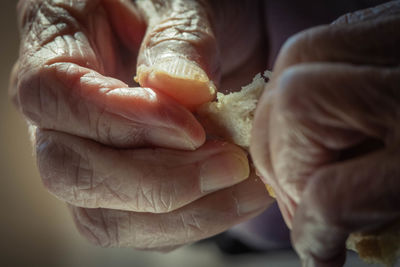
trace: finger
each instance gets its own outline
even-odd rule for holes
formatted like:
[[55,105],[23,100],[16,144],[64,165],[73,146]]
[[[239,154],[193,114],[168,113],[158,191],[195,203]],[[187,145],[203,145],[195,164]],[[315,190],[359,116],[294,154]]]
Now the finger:
[[41,68],[32,70],[21,77],[18,86],[18,98],[22,112],[39,127],[60,131],[79,136],[92,139],[104,144],[121,147],[132,147],[148,145],[186,149],[194,149],[202,144],[205,138],[204,130],[191,113],[166,96],[159,94],[148,88],[130,88],[120,81],[109,77],[105,77],[96,72],[72,63],[54,63]]
[[230,188],[211,194],[173,212],[161,214],[139,213],[125,211],[101,209],[88,209],[72,207],[73,216],[80,233],[93,243],[102,246],[134,247],[138,249],[155,250],[161,250],[197,241],[212,236],[228,229],[234,225],[249,219],[264,211],[274,201],[268,195],[262,182],[254,177]]
[[73,62],[97,71],[103,74],[120,79],[133,86],[131,76],[136,70],[136,59],[141,41],[144,35],[146,25],[136,8],[126,0],[117,1],[103,0],[74,0],[48,1],[22,0],[17,7],[19,27],[21,38],[20,56],[28,58],[33,57],[39,65],[48,60],[52,62]]
[[[72,1],[60,4],[45,1],[40,5],[35,1],[21,1],[20,21],[22,36],[21,57],[12,82],[15,86],[13,93],[24,114],[39,127],[61,131],[95,140],[105,144],[117,146],[131,146],[153,145],[186,149],[193,149],[204,143],[204,131],[193,115],[168,98],[147,88],[129,88],[127,84],[105,75],[118,71],[116,49],[103,7],[98,1]],[[100,33],[89,25],[104,26]]]
[[138,59],[137,80],[141,86],[154,88],[167,94],[183,105],[191,109],[213,99],[216,92],[216,85],[219,80],[220,73],[219,64],[219,56],[216,41],[210,19],[211,10],[205,1],[181,1],[169,0],[161,4],[151,1],[138,1],[138,5],[147,18],[148,27],[147,32],[142,44]]
[[135,2],[127,0],[103,0],[102,2],[105,7],[105,9],[109,16],[113,30],[114,30],[124,45],[129,51],[137,56],[140,46],[145,35],[147,25],[145,19],[141,14]]
[[[388,142],[393,138],[393,125],[397,125],[398,119],[396,113],[399,96],[396,88],[400,77],[397,70],[353,66],[341,64],[303,64],[288,69],[282,74],[277,86],[270,100],[262,99],[258,107],[255,118],[251,151],[255,165],[263,177],[269,177],[268,181],[274,180],[274,184],[270,184],[277,190],[276,195],[281,194],[289,210],[294,211],[293,203],[298,203],[308,177],[319,167],[338,160],[342,156],[340,152],[361,144],[371,138]],[[269,122],[269,127],[265,127],[265,122]],[[265,120],[264,114],[269,114]]]
[[332,24],[340,24],[344,25],[357,23],[374,20],[379,18],[392,16],[396,16],[400,14],[400,1],[390,1],[380,5],[365,9],[355,11],[355,12],[345,14],[334,21]]
[[29,71],[31,68],[57,62],[69,62],[90,68],[104,74],[105,72],[109,75],[115,73],[116,53],[116,46],[104,9],[100,4],[100,0],[92,1],[83,0],[61,1],[56,3],[53,1],[44,1],[27,0],[19,2],[18,10],[18,22],[21,38],[20,54],[22,59],[21,62],[21,72]]
[[324,266],[331,267],[342,266],[345,253],[345,242],[349,234],[356,231],[365,231],[377,229],[400,218],[399,195],[400,185],[399,181],[400,173],[397,160],[399,156],[398,148],[389,148],[372,154],[345,162],[331,165],[320,169],[311,176],[303,195],[302,201],[296,212],[293,227],[292,236],[296,250],[304,260],[309,262],[309,266]]
[[210,142],[195,151],[181,151],[156,148],[152,149],[119,150],[102,145],[89,140],[50,131],[40,131],[37,136],[37,156],[39,169],[44,183],[48,190],[61,199],[74,205],[91,208],[105,208],[158,213],[171,211],[183,206],[212,192],[238,183],[249,177],[249,168],[247,156],[242,150],[235,146],[220,142]]
[[[400,37],[397,33],[397,30],[400,25],[400,16],[387,16],[372,20],[360,21],[348,24],[340,23],[316,27],[297,34],[288,39],[288,40],[281,49],[274,67],[274,77],[278,77],[280,73],[290,66],[301,63],[312,62],[343,62],[361,65],[398,66],[400,61],[400,53],[397,45],[400,41]],[[392,3],[391,8],[400,14],[400,7],[398,2]]]

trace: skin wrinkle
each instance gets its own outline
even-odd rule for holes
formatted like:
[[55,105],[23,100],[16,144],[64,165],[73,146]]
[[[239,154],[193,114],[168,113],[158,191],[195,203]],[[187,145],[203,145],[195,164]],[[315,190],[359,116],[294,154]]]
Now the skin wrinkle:
[[[94,129],[95,134],[96,138],[101,140],[105,138],[101,135],[101,130],[102,126],[100,126],[100,121],[101,119],[104,115],[106,111],[104,110],[106,109],[103,105],[101,110],[97,113],[96,112],[97,117],[96,118],[89,121],[89,123],[93,121],[94,123],[92,127],[90,128]],[[107,137],[106,138],[110,143],[113,147],[114,145],[112,139],[113,138]],[[88,114],[90,114],[89,112]]]
[[[36,14],[38,10],[40,10],[42,5],[43,5],[47,2],[43,1],[35,1],[23,0],[19,0],[17,6],[17,10],[22,10],[22,12],[18,12],[17,15],[18,26],[19,31],[25,30],[26,32],[30,32],[35,24],[33,23],[35,18],[35,14]],[[27,28],[29,29],[24,29]]]
[[186,234],[185,240],[189,240],[190,233],[189,230],[190,232],[190,227],[188,227],[188,222],[187,224],[186,219],[183,213],[180,213],[179,216],[181,224],[182,229],[185,229],[185,236]]
[[[92,74],[90,73],[83,75],[80,79],[78,76],[72,84],[77,84],[70,87],[75,89],[73,90],[68,90],[67,92],[74,92],[74,93],[72,94],[77,94],[78,96],[82,96],[82,93],[80,93],[82,91],[78,90],[82,87],[79,85],[78,84],[87,76]],[[132,129],[134,128],[139,129],[146,128],[146,125],[144,128],[143,125],[132,127]],[[116,89],[107,88],[106,93],[107,94]],[[100,111],[102,112],[98,115],[102,117],[102,113],[106,111]],[[56,65],[60,63],[57,63],[52,66],[58,66]],[[83,97],[78,97],[78,100],[82,98]],[[134,123],[132,122],[134,121],[130,121],[130,124]],[[75,93],[74,91],[76,91],[79,93]],[[90,114],[89,112],[86,114]],[[87,96],[84,97],[87,98]],[[105,105],[104,103],[103,107]],[[81,113],[84,114],[86,113]],[[67,66],[69,66],[68,64]],[[92,119],[91,121],[93,121]],[[137,135],[136,133],[135,135]],[[141,139],[140,137],[139,139]],[[104,89],[103,90],[104,92]]]
[[156,213],[160,213],[160,206],[157,201],[156,203],[155,196],[159,194],[157,194],[156,195],[155,190],[157,187],[153,185],[149,186],[146,193],[150,195],[148,196],[147,194],[147,199],[149,199],[151,204],[151,205]]
[[188,216],[190,219],[185,222],[187,222],[186,227],[187,231],[186,232],[186,239],[183,240],[187,241],[184,243],[189,242],[193,239],[193,236],[203,236],[205,235],[205,231],[203,229],[200,225],[194,213],[193,212],[188,214]]
[[[70,114],[65,114],[68,116],[65,118],[60,119],[60,114],[63,114],[59,111],[65,109],[65,104],[64,104],[62,109],[61,108],[59,102],[63,103],[58,99],[66,99],[68,103],[68,101],[76,103],[77,100],[79,105],[79,103],[83,103],[80,99],[73,96],[73,91],[71,90],[67,90],[62,92],[58,90],[55,90],[56,95],[55,99],[57,100],[53,101],[57,104],[57,108],[56,109],[58,114],[55,120],[50,120],[50,122],[52,121],[59,122],[64,121],[68,121],[68,119],[71,119]],[[47,90],[45,91],[50,92],[54,91],[53,86],[49,85]],[[77,79],[71,81],[72,84],[76,84],[78,82]],[[57,82],[59,82],[62,87],[62,83],[59,77],[57,77]],[[71,65],[65,65],[67,66],[67,71],[66,69],[67,73],[71,67],[69,66]],[[51,125],[51,128],[55,128],[55,125]],[[53,72],[52,71],[49,67],[49,72]],[[74,90],[76,89],[74,88],[78,88],[78,87],[73,86]],[[49,75],[49,73],[46,74]],[[79,93],[79,88],[78,90]],[[78,113],[80,112],[75,112]]]
[[127,210],[131,210],[132,206],[131,208],[129,204],[128,205],[129,201],[130,203],[129,198],[125,197],[127,199],[124,199],[120,194],[122,193],[117,193],[117,191],[113,189],[112,188],[106,181],[102,183],[103,186],[107,191],[109,193],[113,196],[113,198],[119,201],[119,204],[122,204],[126,207],[123,207]]
[[[171,124],[167,124],[172,121],[167,115],[167,112],[161,113],[164,114],[160,116],[163,120],[156,121],[159,125],[155,125],[155,121],[147,122],[144,119],[137,116],[133,117],[134,114],[129,114],[129,116],[122,113],[117,114],[114,112],[109,115],[115,115],[127,120],[128,124],[132,126],[129,134],[126,135],[126,138],[137,140],[144,140],[146,135],[145,131],[149,132],[151,128],[158,129],[162,129],[171,130]],[[106,92],[106,95],[111,94],[115,90],[119,90],[119,88],[114,88],[112,89],[108,89],[108,92]],[[169,127],[160,126],[162,125],[167,125]],[[159,111],[165,111],[164,108]],[[142,112],[138,111],[136,112],[139,114]],[[103,112],[107,112],[107,109]],[[181,131],[178,128],[177,131]]]
[[91,240],[95,239],[96,245],[97,245],[101,246],[102,242],[101,241],[90,227],[86,225],[84,225],[78,222],[86,232],[85,233],[85,234],[89,234],[92,238],[89,238],[89,240]]
[[103,215],[108,226],[109,240],[110,238],[109,244],[110,242],[109,247],[119,247],[119,245],[116,238],[117,229],[116,228],[119,223],[119,219],[121,218],[123,213],[116,214],[110,213],[112,212],[107,212],[107,210],[104,210]]
[[[52,120],[56,122],[61,121],[62,121],[63,109],[60,99],[62,99],[63,95],[62,92],[58,91],[59,90],[54,91],[50,89],[46,90],[49,92],[53,92],[54,94],[53,100],[51,105],[55,106],[54,107],[55,118]],[[54,128],[54,124],[49,127]],[[53,112],[48,112],[49,115],[49,113],[51,114]],[[50,86],[47,87],[50,88]],[[49,103],[48,105],[50,106]]]
[[78,21],[80,25],[85,25],[86,23],[85,22],[87,18],[88,14],[95,13],[97,9],[101,8],[101,1],[99,0],[81,1],[72,0],[69,4],[65,3],[65,1],[53,1],[52,5],[61,8],[67,12],[67,13],[72,15]]
[[[204,68],[208,74],[213,76],[209,78],[215,82],[217,68],[216,57],[206,56],[204,54],[209,52],[216,55],[219,53],[214,48],[215,38],[211,32],[206,32],[202,34],[204,28],[209,27],[209,23],[203,19],[207,17],[202,7],[194,2],[183,2],[176,4],[176,1],[172,1],[172,9],[164,11],[156,10],[151,11],[149,7],[143,8],[143,2],[140,2],[142,6],[143,11],[148,14],[154,13],[152,17],[157,19],[149,21],[150,29],[147,34],[141,48],[142,53],[139,57],[138,66],[145,65],[150,66],[166,57],[175,56],[183,57],[195,62]],[[184,25],[194,25],[193,28],[197,29],[202,39],[196,39],[197,35],[190,34],[183,27],[177,28],[176,23]],[[200,21],[204,22],[206,26],[197,25]],[[173,50],[174,45],[178,50]],[[184,34],[179,34],[179,32],[184,32]],[[210,38],[206,36],[211,34]],[[174,16],[174,19],[169,19]],[[162,51],[159,54],[158,50]],[[150,6],[152,4],[146,3]]]
[[[331,238],[336,239],[331,232],[328,235],[328,230],[318,228],[327,224],[330,225],[338,225],[338,227],[344,227],[349,220],[355,223],[359,228],[352,227],[351,231],[345,230],[345,235],[352,231],[359,229],[362,229],[362,220],[373,218],[366,216],[365,219],[362,215],[366,212],[362,207],[369,207],[369,205],[360,204],[360,206],[348,208],[347,213],[353,215],[349,218],[335,218],[335,214],[344,215],[342,206],[334,206],[339,204],[344,205],[358,201],[354,194],[353,195],[346,195],[343,197],[336,195],[339,191],[348,194],[350,192],[338,190],[349,187],[353,189],[351,182],[346,180],[340,181],[346,184],[339,184],[335,183],[331,185],[326,183],[329,181],[334,181],[340,178],[343,179],[347,177],[346,170],[342,170],[342,172],[336,174],[336,178],[331,174],[325,174],[326,178],[330,179],[318,180],[319,182],[318,186],[305,192],[302,196],[316,196],[316,199],[303,199],[303,208],[296,212],[300,217],[303,211],[307,210],[321,217],[322,222],[313,220],[303,216],[301,221],[297,221],[295,231],[302,231],[301,234],[305,236],[307,242],[314,244],[314,246],[309,245],[295,239],[294,245],[295,244],[299,252],[307,254],[310,247],[316,249],[321,249],[322,253],[326,253],[331,256],[336,256],[331,251],[331,247],[324,246],[324,243],[332,244],[334,249],[337,249],[344,246],[344,239],[342,240],[331,242],[327,242],[327,239]],[[343,76],[343,74],[337,70],[332,69],[329,73],[333,73],[336,79],[342,81],[341,86],[347,88],[347,91],[335,89],[334,83],[330,88],[323,84],[320,87],[318,83],[312,83],[312,80],[303,75],[304,79],[311,83],[303,85],[312,88],[310,85],[314,84],[314,87],[322,89],[327,93],[334,92],[339,95],[335,95],[323,94],[323,98],[319,97],[320,91],[308,91],[306,92],[298,91],[298,96],[307,94],[316,98],[308,98],[313,101],[310,103],[304,103],[304,106],[315,107],[313,102],[325,104],[325,99],[330,99],[330,102],[323,106],[330,109],[334,115],[344,122],[345,125],[349,124],[348,128],[356,127],[366,134],[372,130],[376,131],[376,125],[389,121],[394,118],[390,114],[392,106],[389,104],[392,100],[388,102],[381,98],[376,96],[383,93],[382,87],[379,82],[377,84],[376,80],[381,78],[374,77],[371,73],[365,72],[360,77],[361,82],[356,82],[353,86],[349,86],[345,78],[351,76]],[[337,68],[341,67],[344,71],[352,75],[351,77],[357,77],[358,73],[356,73],[350,68],[356,68],[360,71],[361,66],[346,66],[337,66]],[[325,80],[326,84],[330,83],[321,72],[324,68],[327,72],[328,70],[327,66],[320,66],[319,70],[319,79]],[[381,107],[384,106],[390,113],[380,114],[375,107]],[[348,97],[343,103],[335,100],[342,96],[345,91]],[[307,128],[312,132],[318,134],[318,131],[314,130],[308,125],[303,125],[307,130]],[[329,192],[336,192],[335,195],[330,195],[325,191],[320,189],[330,188]],[[357,100],[357,105],[351,105],[352,98],[349,98],[349,96]],[[369,199],[373,199],[374,193],[362,197]],[[340,103],[340,107],[335,109],[331,109],[336,105],[332,105],[332,103]],[[362,170],[362,165],[357,167],[353,166],[352,170]],[[370,162],[365,162],[363,166],[367,166],[372,162],[377,164],[375,160]],[[393,84],[390,80],[385,80],[386,85]],[[370,88],[375,88],[374,94],[369,92]],[[316,114],[321,113],[317,108],[313,110]],[[376,192],[377,196],[381,196],[382,192]],[[300,114],[298,111],[294,110],[294,114]],[[380,72],[383,68],[377,69],[376,72]],[[352,112],[352,116],[350,119],[348,114]],[[380,185],[375,185],[371,184],[372,188]],[[322,255],[317,250],[316,255]],[[310,177],[310,181],[316,178],[314,177]],[[363,196],[357,193],[357,197],[361,197]],[[373,175],[373,177],[379,177],[379,173],[378,175]],[[297,84],[297,88],[301,87],[301,85]],[[310,231],[307,231],[308,228],[314,230]],[[372,103],[370,99],[375,99]],[[301,120],[299,124],[304,124]],[[317,125],[317,130],[321,126]],[[298,169],[294,165],[293,169]],[[364,116],[358,115],[359,114],[364,114]],[[384,68],[383,72],[387,72]],[[363,80],[366,76],[367,80]],[[385,194],[389,192],[391,191],[386,191]],[[363,90],[359,91],[361,87]],[[331,150],[327,148],[324,150]],[[301,183],[301,177],[299,177],[300,181]],[[354,96],[351,95],[355,92]],[[307,165],[311,165],[308,162]],[[370,213],[373,217],[373,213]],[[307,226],[308,223],[311,226]],[[291,169],[288,168],[289,172]]]
[[104,246],[103,244],[102,247],[110,247],[112,245],[111,240],[112,240],[111,238],[109,226],[108,221],[105,216],[104,210],[101,208],[99,209],[98,209],[100,216],[99,215],[101,222],[102,226],[102,230],[103,228],[105,232],[107,238],[105,242],[106,242]]
[[[19,73],[30,72],[36,75],[25,80],[27,85],[39,77],[44,111],[40,111],[41,118],[46,127],[51,126],[55,131],[52,135],[57,146],[58,141],[71,151],[65,151],[64,158],[50,158],[43,166],[49,172],[64,172],[59,176],[51,182],[58,182],[57,195],[79,206],[105,206],[102,210],[85,209],[89,230],[85,230],[87,235],[103,246],[113,246],[128,243],[138,247],[161,248],[172,248],[187,241],[193,241],[217,231],[206,233],[199,232],[202,221],[203,204],[210,196],[200,196],[194,200],[190,193],[199,194],[197,177],[190,171],[199,167],[200,161],[210,155],[222,153],[240,153],[239,149],[213,142],[204,152],[185,153],[164,149],[155,148],[152,155],[158,155],[158,159],[153,159],[150,152],[134,149],[145,145],[143,140],[140,144],[126,144],[127,137],[118,135],[132,135],[136,127],[145,128],[136,139],[144,138],[150,127],[159,124],[160,130],[182,131],[182,138],[193,139],[189,136],[199,136],[190,113],[184,114],[184,109],[177,108],[160,94],[148,99],[123,92],[131,88],[112,88],[128,86],[120,86],[117,81],[102,76],[101,63],[110,60],[88,44],[103,39],[106,31],[96,34],[94,26],[101,27],[108,24],[108,18],[90,16],[99,6],[89,11],[86,1],[60,1],[45,2],[50,6],[48,10],[42,8],[40,17],[34,17],[34,24],[38,34],[29,37],[36,40],[29,41],[25,36],[26,45],[21,53],[20,65],[24,66]],[[128,206],[136,202],[138,210],[145,206],[146,210],[154,210],[158,213],[169,212],[179,205],[187,220],[187,229],[174,229],[178,220],[174,214],[151,214],[154,212],[125,212],[106,209],[113,206],[124,203]],[[175,27],[173,34],[184,34],[183,39],[201,38],[201,33],[196,34],[195,29],[203,22],[199,19],[188,19]],[[134,148],[133,167],[126,158],[129,156],[116,146]],[[226,228],[224,224],[233,224],[238,218],[232,216],[229,222],[220,221],[217,226],[210,225],[219,231]],[[132,188],[137,189],[139,197],[133,196],[131,202],[124,193]],[[50,40],[42,48],[39,41],[32,48],[28,45],[40,39],[42,35]],[[68,33],[68,19],[72,19],[79,29]],[[200,210],[199,215],[186,213],[188,204]],[[148,180],[144,180],[141,169],[144,164],[147,169]],[[224,206],[230,203],[218,203],[214,208],[224,210]],[[58,18],[49,16],[54,12],[65,12]],[[186,49],[174,49],[175,52],[183,54],[190,51]],[[49,25],[56,24],[45,29],[39,25],[41,21]],[[132,105],[138,113],[129,115],[129,109]],[[187,6],[188,1],[182,1],[174,8],[179,9],[179,5]],[[126,219],[131,230],[125,234]],[[112,44],[105,44],[102,49],[112,49]],[[61,34],[51,40],[53,31]],[[58,104],[46,102],[55,97]],[[116,167],[122,171],[117,172],[106,166]],[[90,70],[91,66],[98,67],[97,72]],[[183,185],[188,185],[188,192],[183,191]],[[203,55],[198,54],[192,58],[201,59]],[[104,146],[100,144],[106,141],[100,139],[110,139]],[[155,237],[162,230],[166,233]],[[201,16],[209,16],[203,10]],[[125,177],[130,183],[123,184]],[[38,88],[30,92],[35,95]],[[81,155],[70,155],[74,151]],[[158,175],[167,171],[169,175]],[[138,189],[137,176],[141,185]],[[121,57],[121,54],[116,54],[114,58]],[[125,158],[119,158],[114,155],[121,155]],[[90,164],[86,165],[87,156]],[[179,240],[186,235],[186,240]],[[148,93],[156,94],[148,89]],[[138,124],[135,117],[140,119]],[[54,170],[48,169],[53,165]]]
[[[58,10],[53,7],[46,5],[47,10],[47,15],[43,9],[43,8],[39,10],[35,20],[39,20],[33,25],[36,25],[37,29],[32,29],[31,33],[34,37],[30,39],[35,40],[35,46],[39,49],[45,46],[53,41],[55,37],[65,35],[72,34],[80,29],[80,25],[76,23],[72,17],[67,14],[64,10],[58,9]],[[63,24],[68,26],[66,27],[58,27],[58,24]],[[56,30],[51,33],[53,26]],[[43,34],[46,33],[49,32],[47,36]]]
[[[281,157],[284,158],[284,156]],[[291,139],[290,137],[289,140]],[[297,112],[296,114],[298,114]],[[294,139],[296,139],[295,137]],[[289,124],[288,123],[288,125],[289,125]],[[290,154],[290,153],[289,152],[289,154]],[[278,162],[279,162],[279,161],[278,160]],[[290,175],[289,174],[289,176],[290,176]]]
[[115,243],[117,247],[120,247],[120,229],[119,231],[120,224],[118,220],[115,220],[114,226],[115,232]]
[[[47,39],[47,42],[51,43],[52,41],[51,37],[48,41]],[[77,48],[80,48],[80,46],[77,46]],[[71,50],[71,49],[70,48],[70,50]]]
[[165,225],[164,221],[160,221],[158,224],[159,230],[161,236],[167,236],[169,232],[168,229],[169,228]]
[[[82,48],[82,43],[78,40],[77,35],[81,32],[75,32],[72,38],[72,35],[71,38],[73,40],[72,44],[77,48],[79,57],[80,57],[84,58],[85,54]],[[72,50],[70,51],[74,51],[76,50]]]
[[[163,41],[168,40],[175,40],[186,41],[196,45],[196,42],[202,41],[206,38],[204,37],[211,36],[208,38],[213,39],[212,32],[208,31],[205,25],[196,25],[199,20],[198,18],[193,16],[189,16],[185,18],[180,18],[175,15],[175,17],[169,18],[153,27],[152,29],[152,33],[150,36],[148,46],[154,46]],[[186,33],[190,35],[185,36],[187,37],[192,36],[195,38],[178,38],[178,36],[186,37],[178,34],[180,33]],[[177,34],[174,32],[179,32]]]
[[[89,40],[90,44],[98,58],[101,58],[100,63],[102,67],[103,73],[101,74],[106,74],[110,76],[116,76],[112,75],[117,71],[115,60],[116,54],[115,50],[116,48],[114,42],[115,38],[110,30],[110,25],[104,22],[104,19],[107,15],[103,8],[100,5],[95,12],[96,16],[90,15],[88,24],[90,32],[95,36]],[[100,36],[104,34],[105,31],[114,38],[109,38],[109,36],[101,38]],[[103,47],[107,44],[108,49]],[[102,14],[100,18],[98,14]],[[101,21],[103,25],[99,25]],[[105,48],[109,51],[104,51]],[[108,64],[104,64],[105,61]]]
[[[123,204],[128,205],[128,201],[124,200],[123,200],[122,196],[117,193],[116,192],[116,191],[112,189],[108,182],[111,179],[107,176],[103,177],[103,179],[99,180],[103,175],[97,174],[97,181],[98,181],[94,187],[93,184],[93,180],[91,183],[91,191],[95,191],[99,192],[100,191],[95,189],[99,188],[103,188],[107,190],[115,197],[120,200],[120,203]],[[93,175],[92,176],[93,178]]]
[[173,200],[173,196],[168,188],[170,188],[170,187],[169,183],[163,182],[162,181],[159,187],[159,193],[158,191],[159,197],[159,202],[161,207],[160,210],[164,210],[166,212],[170,212],[172,209],[172,203],[176,202],[178,202]]
[[138,207],[145,207],[144,210],[151,210],[156,213],[157,209],[155,206],[155,201],[154,203],[152,193],[152,189],[151,187],[146,189],[143,182],[146,178],[147,174],[143,173],[142,172],[142,176],[138,177],[137,175],[136,178],[139,181],[136,193],[136,197],[138,198]]

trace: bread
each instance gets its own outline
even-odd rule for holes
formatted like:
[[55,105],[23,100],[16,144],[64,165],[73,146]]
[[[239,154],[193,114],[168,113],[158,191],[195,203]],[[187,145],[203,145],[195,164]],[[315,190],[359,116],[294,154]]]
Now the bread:
[[392,225],[382,228],[377,231],[372,232],[368,233],[354,233],[350,235],[348,239],[346,244],[348,249],[356,251],[363,260],[369,263],[381,263],[387,266],[393,266],[398,258],[400,257],[400,220]]
[[[243,87],[241,91],[232,93],[225,95],[221,93],[217,93],[217,101],[204,104],[197,110],[198,117],[205,128],[210,137],[230,141],[248,150],[250,143],[251,131],[252,123],[257,102],[265,87],[267,81],[263,78],[269,79],[271,72],[265,72],[263,77],[260,73],[255,76],[252,83]],[[384,229],[370,233],[355,233],[351,234],[347,241],[347,248],[356,251],[362,259],[369,263],[381,263],[389,266],[393,265],[397,257],[400,257],[400,222]],[[274,197],[273,190],[267,185],[268,192]]]
[[257,74],[253,79],[252,83],[243,87],[241,91],[235,92],[225,95],[221,93],[217,93],[217,101],[204,104],[197,109],[199,119],[203,125],[207,133],[215,138],[220,138],[234,143],[248,150],[250,143],[251,129],[257,102],[263,91],[266,84],[266,79],[270,78],[270,72],[266,71],[263,78],[262,74]]

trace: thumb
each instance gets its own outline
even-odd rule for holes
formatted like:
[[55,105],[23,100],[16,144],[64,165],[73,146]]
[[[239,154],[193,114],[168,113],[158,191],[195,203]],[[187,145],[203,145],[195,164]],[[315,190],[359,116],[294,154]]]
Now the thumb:
[[209,15],[212,9],[201,1],[190,1],[168,0],[160,4],[153,1],[138,1],[137,3],[147,19],[148,27],[138,57],[136,80],[144,87],[149,87],[159,90],[173,98],[189,109],[193,109],[200,105],[213,99],[216,92],[216,86],[220,75],[218,50]]

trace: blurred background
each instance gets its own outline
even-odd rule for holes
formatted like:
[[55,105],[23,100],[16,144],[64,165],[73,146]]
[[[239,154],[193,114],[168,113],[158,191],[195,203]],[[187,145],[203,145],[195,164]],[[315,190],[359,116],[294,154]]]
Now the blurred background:
[[[163,254],[147,252],[136,252],[130,249],[105,249],[92,246],[79,236],[64,204],[52,196],[42,187],[29,139],[25,122],[9,102],[7,93],[9,76],[13,62],[17,59],[18,47],[18,36],[16,26],[15,10],[16,0],[0,0],[0,31],[2,41],[0,45],[0,102],[0,215],[0,235],[2,239],[0,246],[0,266],[54,266],[77,267],[82,266],[89,267],[118,266],[206,266],[210,267],[229,266],[242,266],[251,267],[266,266],[283,267],[300,266],[297,256],[291,251],[274,251],[262,254],[252,254],[236,256],[223,255],[211,241],[183,248],[168,254]],[[346,266],[371,266],[360,262],[355,255],[350,254]]]

